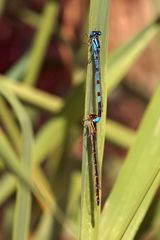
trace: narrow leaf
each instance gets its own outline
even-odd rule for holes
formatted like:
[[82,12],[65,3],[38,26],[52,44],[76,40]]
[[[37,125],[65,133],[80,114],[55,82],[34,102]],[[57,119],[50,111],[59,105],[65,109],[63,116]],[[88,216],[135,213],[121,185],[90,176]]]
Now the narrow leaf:
[[132,145],[134,141],[136,136],[136,132],[133,130],[121,124],[109,119],[107,119],[106,130],[106,139],[117,145],[128,149]]
[[101,225],[101,239],[110,239],[114,240],[125,239],[131,239],[135,234],[138,227],[144,216],[144,214],[148,207],[156,191],[160,177],[160,131],[160,112],[156,110],[159,105],[160,99],[160,89],[159,87],[149,106],[143,120],[137,136],[133,145],[130,151],[114,187],[111,194],[108,199],[102,214]]
[[14,84],[10,82],[10,78],[0,75],[0,81],[11,91],[19,98],[23,101],[33,105],[34,106],[50,112],[55,113],[59,112],[62,108],[64,105],[64,101],[59,97],[49,94],[45,93],[45,92],[34,88],[30,86],[24,86],[24,84]]
[[[89,142],[86,137],[83,144],[82,174],[82,181],[81,204],[81,218],[80,235],[79,239],[86,239],[91,240],[98,239],[99,220],[100,212],[100,206],[97,206],[95,202],[95,194],[94,181],[92,172],[92,154],[90,150]],[[100,56],[101,62],[102,96],[103,100],[103,112],[101,121],[99,124],[97,134],[98,155],[99,173],[99,179],[101,179],[101,170],[103,154],[104,143],[105,137],[105,132],[101,130],[105,127],[106,115],[106,107],[107,85],[105,77],[107,73],[106,71],[107,67],[107,54],[106,56],[107,48],[107,28],[108,22],[109,0],[96,1],[98,0],[92,0],[90,4],[89,29],[89,31],[98,30],[102,31],[101,44],[101,52]],[[85,119],[87,119],[89,114],[93,113],[94,106],[93,101],[95,95],[93,86],[95,81],[92,72],[92,64],[89,64],[87,70],[87,75],[85,101]],[[90,53],[89,56],[90,59]]]
[[128,43],[114,51],[109,57],[108,76],[109,81],[108,82],[108,91],[111,92],[119,83],[122,79],[127,73],[129,69],[138,57],[147,46],[149,42],[153,39],[160,29],[158,21],[154,21],[137,34],[137,36],[132,39]]
[[24,81],[26,84],[33,85],[36,83],[44,58],[51,36],[52,33],[55,26],[56,21],[55,21],[57,18],[57,13],[58,11],[57,4],[53,2],[48,2],[45,7],[43,16],[41,17],[40,26],[36,35],[33,45],[32,49],[30,52],[30,60],[27,72]]
[[[31,169],[32,171],[32,146],[33,142],[32,131],[31,123],[25,111],[18,100],[15,97],[5,86],[4,87],[2,83],[0,85],[0,91],[2,94],[12,106],[15,112],[16,116],[19,121],[22,133],[22,145],[21,162],[19,163],[21,166],[23,170],[24,168],[25,176],[29,179],[31,179],[32,174]],[[17,198],[16,201],[15,218],[13,232],[13,239],[16,240],[27,240],[29,233],[30,214],[31,208],[31,193],[29,188],[28,188],[19,181],[18,184]]]

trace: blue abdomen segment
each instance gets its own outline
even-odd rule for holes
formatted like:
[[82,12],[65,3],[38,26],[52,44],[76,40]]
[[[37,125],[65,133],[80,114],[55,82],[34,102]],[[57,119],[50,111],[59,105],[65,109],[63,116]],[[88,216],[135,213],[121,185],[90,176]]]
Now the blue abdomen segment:
[[100,65],[100,55],[99,57],[100,49],[100,43],[99,36],[101,35],[101,31],[91,31],[89,36],[90,38],[91,50],[94,63],[94,69],[96,85],[97,96],[98,112],[97,117],[93,120],[96,124],[97,123],[99,122],[101,118],[102,109],[102,105],[101,88],[101,82]]
[[94,120],[93,118],[93,122],[95,123],[98,123],[101,119],[102,118],[97,116]]

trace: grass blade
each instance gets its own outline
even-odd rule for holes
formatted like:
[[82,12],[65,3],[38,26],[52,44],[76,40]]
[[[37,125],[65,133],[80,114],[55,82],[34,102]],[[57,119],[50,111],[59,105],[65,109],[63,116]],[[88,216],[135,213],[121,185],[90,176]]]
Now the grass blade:
[[[95,192],[93,179],[91,177],[92,174],[90,174],[92,170],[91,167],[92,164],[89,164],[91,158],[90,157],[89,146],[87,149],[83,146],[82,174],[82,183],[81,204],[82,208],[81,209],[81,218],[80,235],[80,239],[97,239],[98,235],[99,222],[100,208],[95,205],[94,201]],[[109,1],[105,0],[99,1],[94,0],[91,1],[89,23],[89,31],[96,30],[94,29],[102,31],[101,46],[101,65],[102,87],[102,94],[104,102],[103,103],[104,110],[100,126],[98,129],[97,140],[98,147],[99,153],[98,151],[99,167],[99,176],[101,176],[101,169],[105,136],[105,132],[100,130],[105,126],[106,114],[106,81],[104,81],[106,75],[107,61],[106,63],[107,40],[107,27],[108,19]],[[93,113],[94,106],[92,105],[94,101],[92,101],[94,93],[90,91],[93,89],[92,64],[89,64],[87,71],[86,91],[85,102],[85,118],[87,118],[89,113]],[[83,145],[87,147],[87,139]]]
[[145,115],[137,136],[135,141],[129,153],[125,163],[108,200],[103,211],[102,219],[101,224],[101,229],[100,233],[102,237],[101,239],[110,239],[114,240],[123,239],[133,239],[129,237],[134,236],[139,225],[140,224],[157,188],[158,183],[160,180],[160,172],[159,174],[160,166],[160,157],[159,159],[160,151],[160,114],[157,110],[160,100],[160,89],[159,87],[149,106]]
[[29,103],[27,104],[32,104],[32,105],[47,111],[54,113],[56,113],[60,111],[64,105],[64,100],[59,97],[48,94],[43,91],[36,89],[30,86],[24,86],[24,84],[16,84],[9,82],[10,80],[10,78],[0,75],[0,81],[3,82],[3,86],[4,85],[18,97],[23,101]]
[[23,12],[20,12],[19,15],[20,20],[26,24],[34,28],[38,28],[41,20],[41,16],[35,12],[31,10],[27,9],[23,9]]
[[3,13],[5,8],[6,0],[0,0],[0,17]]
[[5,174],[2,178],[1,176],[0,182],[1,186],[0,191],[0,205],[1,205],[10,197],[12,193],[14,193],[16,185],[16,179],[12,176],[10,175],[12,174]]
[[148,44],[155,36],[160,30],[159,22],[156,19],[155,21],[151,23],[141,31],[137,34],[137,36],[132,39],[128,43],[114,51],[109,57],[108,76],[109,81],[108,82],[108,91],[111,92],[119,83],[122,79],[127,73],[129,69],[138,57],[147,46]]
[[[32,191],[38,200],[45,211],[46,211],[53,216],[63,225],[67,232],[68,232],[72,235],[74,235],[72,229],[75,229],[71,221],[66,220],[66,225],[63,224],[64,220],[64,214],[56,204],[55,200],[48,190],[51,187],[48,187],[48,183],[43,184],[46,180],[40,172],[35,169],[33,169],[33,171],[35,175],[33,178],[36,186],[40,188],[37,189],[31,182],[30,179],[27,178],[24,171],[20,166],[18,163],[19,161],[18,157],[16,156],[9,143],[6,137],[3,133],[4,132],[0,131],[0,147],[1,145],[0,151],[0,155],[8,169],[23,182],[24,185]],[[55,209],[56,211],[56,216],[55,213]],[[38,183],[35,182],[38,181]]]
[[[21,160],[20,164],[25,173],[25,175],[30,181],[32,174],[32,151],[33,145],[32,147],[33,142],[32,131],[31,123],[26,113],[21,105],[11,92],[7,89],[1,82],[0,89],[0,90],[2,94],[11,105],[13,108],[16,114],[16,116],[19,121],[22,133],[22,147]],[[24,240],[22,239],[27,240],[29,233],[30,214],[31,208],[31,193],[29,188],[28,188],[19,181],[18,184],[17,197],[16,201],[15,218],[13,232],[13,239],[16,240]]]
[[24,80],[24,83],[31,85],[33,85],[36,83],[38,75],[40,71],[44,58],[50,39],[52,33],[55,26],[55,19],[57,19],[57,16],[58,8],[57,4],[53,2],[48,2],[44,10],[44,14],[42,18],[41,17],[40,27],[34,41],[32,49],[30,52],[30,60],[26,76]]
[[46,213],[44,213],[41,218],[40,223],[38,226],[38,227],[35,233],[32,238],[34,240],[39,240],[50,239],[51,237],[51,232],[53,231],[52,227],[53,229],[53,218],[51,218],[50,214]]
[[26,54],[20,58],[21,59],[7,71],[7,79],[8,77],[7,81],[15,82],[19,82],[23,76],[29,64],[29,55],[28,53]]
[[[62,146],[64,140],[66,125],[66,119],[63,117],[60,117],[48,122],[38,133],[36,137],[35,147],[34,154],[35,164],[37,164],[39,165],[42,161],[47,156],[55,149],[61,146]],[[55,139],[53,139],[53,134],[57,136],[57,138]],[[52,139],[52,141],[49,140]]]
[[6,131],[11,140],[13,145],[15,147],[17,154],[20,150],[20,137],[18,128],[16,123],[14,119],[14,117],[3,98],[0,95],[0,110],[1,108],[0,114],[0,118],[4,128]]
[[136,132],[133,130],[125,126],[110,119],[107,119],[106,130],[106,139],[117,145],[127,149],[132,145],[134,141],[136,136]]
[[136,233],[143,219],[144,218],[147,211],[155,194],[156,188],[157,190],[159,185],[160,179],[160,174],[159,172],[153,181],[148,191],[144,197],[143,202],[139,208],[138,209],[133,219],[130,223],[123,237],[123,240],[134,239]]
[[16,176],[22,181],[29,187],[31,187],[31,183],[32,182],[28,181],[27,177],[26,177],[24,172],[21,168],[19,164],[19,159],[13,150],[7,138],[1,129],[0,130],[0,147],[1,145],[0,151],[0,155],[4,164],[7,168],[12,173]]

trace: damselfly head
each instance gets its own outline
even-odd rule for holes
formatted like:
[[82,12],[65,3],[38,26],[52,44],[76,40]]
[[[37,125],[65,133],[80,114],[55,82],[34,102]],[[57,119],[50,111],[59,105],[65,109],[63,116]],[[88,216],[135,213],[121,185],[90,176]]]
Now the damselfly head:
[[92,38],[98,36],[100,36],[102,34],[101,31],[91,31],[89,35],[91,39]]
[[97,116],[96,114],[95,114],[89,114],[89,120],[93,120],[98,117]]
[[87,119],[84,119],[83,122],[83,126],[87,125],[91,122],[93,122],[95,124],[99,123],[99,122],[101,119],[101,117],[100,117],[95,114],[89,114]]
[[101,119],[101,117],[96,115],[97,114],[89,114],[89,116],[88,120],[93,122],[95,124],[99,123]]

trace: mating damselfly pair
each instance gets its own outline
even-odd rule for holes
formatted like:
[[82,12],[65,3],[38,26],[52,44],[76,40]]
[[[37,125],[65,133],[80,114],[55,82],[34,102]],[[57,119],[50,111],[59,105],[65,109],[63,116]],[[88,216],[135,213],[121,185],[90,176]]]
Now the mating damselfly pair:
[[97,102],[97,104],[98,114],[90,113],[87,118],[87,119],[84,120],[84,126],[88,128],[89,136],[90,137],[91,151],[94,167],[94,181],[95,185],[96,201],[97,206],[99,206],[100,202],[100,195],[99,191],[100,187],[100,183],[98,171],[97,150],[97,145],[96,141],[97,137],[97,129],[96,125],[100,122],[101,118],[102,110],[102,99],[101,82],[100,63],[100,40],[99,38],[101,34],[101,31],[91,31],[89,35],[89,39],[91,55],[93,71],[94,75],[93,77],[93,81],[96,81]]

